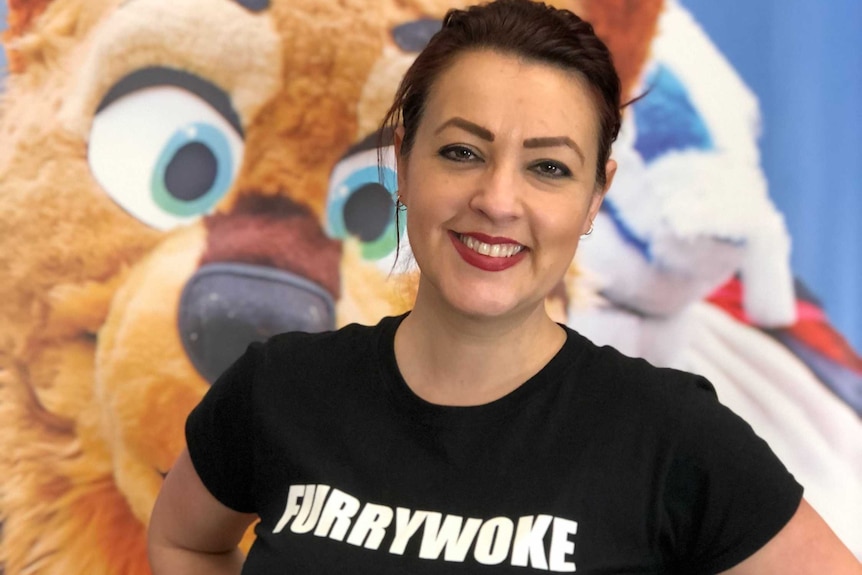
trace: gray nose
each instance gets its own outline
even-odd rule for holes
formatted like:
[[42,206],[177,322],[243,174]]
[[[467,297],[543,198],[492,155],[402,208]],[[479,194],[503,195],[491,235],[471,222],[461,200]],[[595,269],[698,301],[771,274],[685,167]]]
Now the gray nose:
[[335,325],[334,303],[329,293],[315,283],[289,272],[272,268],[240,263],[214,263],[202,266],[187,283],[182,293],[179,310],[179,330],[187,355],[200,374],[211,383],[234,361],[244,352],[249,343],[264,340],[273,335],[288,331],[316,332],[333,329]]

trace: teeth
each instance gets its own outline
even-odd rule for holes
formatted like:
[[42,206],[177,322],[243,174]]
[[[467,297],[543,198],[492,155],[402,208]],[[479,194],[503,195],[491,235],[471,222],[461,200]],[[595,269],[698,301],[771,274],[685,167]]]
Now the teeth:
[[511,257],[522,250],[523,246],[516,244],[489,244],[479,241],[472,237],[458,234],[458,237],[462,243],[472,250],[480,254],[496,258],[501,258]]

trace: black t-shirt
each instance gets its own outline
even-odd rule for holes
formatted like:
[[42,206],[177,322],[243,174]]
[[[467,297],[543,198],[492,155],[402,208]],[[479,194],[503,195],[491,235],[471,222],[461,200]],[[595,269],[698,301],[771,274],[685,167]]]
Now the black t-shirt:
[[537,374],[505,397],[481,406],[455,407],[431,404],[414,395],[399,374],[392,345],[399,318],[387,318],[375,327],[352,325],[331,333],[282,335],[252,346],[216,383],[188,419],[186,433],[193,464],[209,491],[229,508],[261,515],[256,538],[242,573],[361,573],[394,574],[527,573],[531,571],[598,573],[713,573],[732,567],[764,545],[786,524],[800,503],[802,489],[761,439],[738,417],[718,403],[712,386],[703,378],[625,357],[609,347],[599,348],[569,328],[563,349]]

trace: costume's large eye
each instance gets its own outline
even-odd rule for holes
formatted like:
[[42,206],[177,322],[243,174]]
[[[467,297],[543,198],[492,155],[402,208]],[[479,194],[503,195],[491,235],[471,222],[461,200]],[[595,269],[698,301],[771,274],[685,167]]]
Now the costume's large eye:
[[[379,167],[377,148],[349,152],[335,167],[331,175],[327,203],[327,220],[328,232],[336,238],[356,237],[360,242],[362,255],[365,260],[382,261],[394,253],[397,244],[395,206],[397,182],[395,170],[391,161]],[[398,224],[403,235],[406,214],[402,211]],[[384,159],[392,156],[391,147],[384,154]]]
[[161,69],[149,69],[124,78],[104,99],[94,119],[89,142],[89,163],[96,180],[121,207],[147,225],[164,230],[183,224],[211,211],[230,189],[240,166],[244,149],[242,130],[224,92],[203,80],[185,73]]

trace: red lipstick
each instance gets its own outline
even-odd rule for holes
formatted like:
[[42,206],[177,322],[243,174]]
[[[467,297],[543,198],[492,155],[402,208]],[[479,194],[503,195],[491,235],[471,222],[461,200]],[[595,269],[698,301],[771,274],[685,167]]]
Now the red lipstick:
[[[459,234],[450,231],[449,235],[455,249],[464,261],[470,265],[485,271],[494,272],[502,271],[512,267],[521,261],[525,256],[528,250],[524,247],[517,253],[509,257],[494,257],[481,254],[467,247],[459,238]],[[519,243],[509,238],[494,237],[478,233],[460,234],[469,237],[481,242],[493,245],[508,244],[510,245]]]

